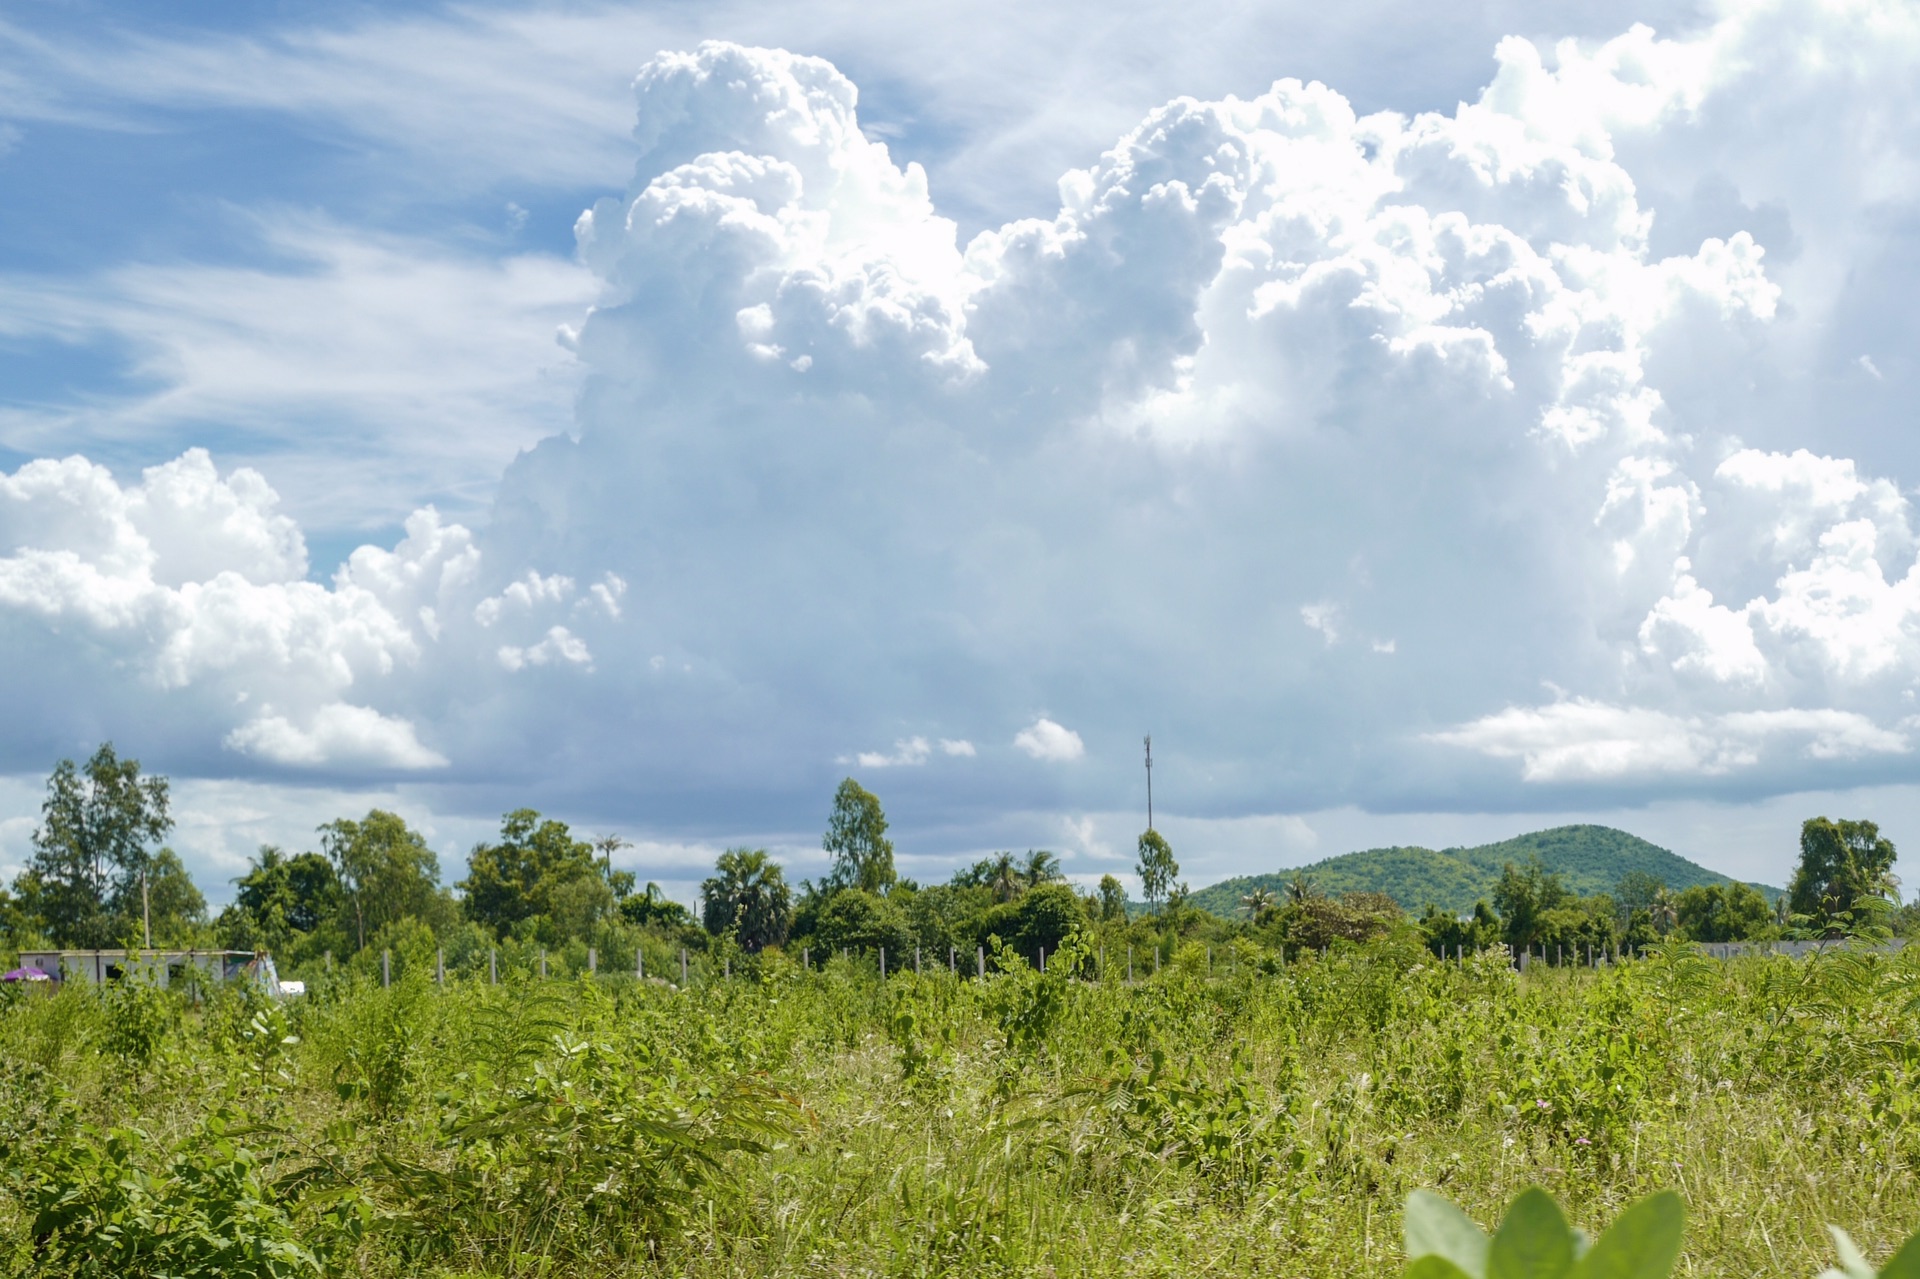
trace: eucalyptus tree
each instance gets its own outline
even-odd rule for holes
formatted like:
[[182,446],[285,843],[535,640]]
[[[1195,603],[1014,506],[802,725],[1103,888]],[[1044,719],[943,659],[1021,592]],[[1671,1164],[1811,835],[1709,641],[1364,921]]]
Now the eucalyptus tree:
[[1141,881],[1143,894],[1150,904],[1157,904],[1167,896],[1179,874],[1179,866],[1167,841],[1155,830],[1150,828],[1139,836],[1137,872]]
[[60,760],[49,778],[42,823],[32,837],[33,854],[28,867],[38,882],[38,913],[57,944],[92,947],[112,944],[118,921],[144,921],[144,899],[155,860],[149,849],[172,828],[169,781],[163,776],[142,776],[138,760],[119,758],[110,742],[102,744],[82,769],[69,759]]
[[878,798],[849,777],[838,786],[822,847],[834,859],[824,886],[829,890],[850,887],[884,895],[897,882],[893,845],[886,835],[888,823]]

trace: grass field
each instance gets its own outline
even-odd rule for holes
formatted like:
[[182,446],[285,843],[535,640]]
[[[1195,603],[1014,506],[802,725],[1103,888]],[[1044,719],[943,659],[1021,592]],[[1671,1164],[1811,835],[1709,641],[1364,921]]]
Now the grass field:
[[1070,948],[1037,974],[1010,955],[990,978],[878,973],[858,960],[810,973],[775,955],[735,961],[730,980],[697,974],[687,990],[611,976],[435,983],[418,966],[390,988],[345,975],[286,1007],[228,994],[197,1008],[145,988],[14,994],[0,1016],[0,1273],[80,1275],[1388,1275],[1400,1270],[1401,1206],[1414,1188],[1436,1188],[1486,1224],[1525,1186],[1540,1184],[1591,1230],[1649,1191],[1678,1189],[1690,1214],[1679,1274],[1810,1278],[1833,1258],[1825,1223],[1844,1225],[1876,1260],[1920,1225],[1918,953],[1710,962],[1677,945],[1617,969],[1513,969],[1497,954],[1444,964],[1413,948],[1382,944],[1281,966],[1268,951],[1186,949],[1156,977],[1092,979],[1092,956]]

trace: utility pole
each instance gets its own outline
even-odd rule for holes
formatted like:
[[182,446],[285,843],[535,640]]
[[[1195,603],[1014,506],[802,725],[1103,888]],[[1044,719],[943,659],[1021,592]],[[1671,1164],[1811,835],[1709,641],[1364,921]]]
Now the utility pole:
[[1151,773],[1153,764],[1151,752],[1151,738],[1150,734],[1144,738],[1147,787],[1147,802],[1148,830],[1153,830]]

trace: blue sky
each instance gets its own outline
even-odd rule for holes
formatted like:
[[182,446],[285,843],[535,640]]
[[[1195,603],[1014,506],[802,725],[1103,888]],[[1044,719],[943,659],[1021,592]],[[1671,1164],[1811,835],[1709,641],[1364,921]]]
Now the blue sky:
[[1127,870],[1144,800],[1138,738],[1155,733],[1157,814],[1194,884],[1383,842],[1472,843],[1567,819],[1614,822],[1732,874],[1783,881],[1800,818],[1823,811],[1914,825],[1920,606],[1911,497],[1920,195],[1920,25],[1904,4],[1493,4],[1447,11],[1383,1],[1360,5],[767,5],[53,6],[0,19],[0,632],[7,643],[0,872],[23,863],[46,768],[106,737],[177,780],[181,849],[216,900],[261,840],[304,847],[318,821],[383,803],[427,828],[451,871],[505,809],[525,803],[634,840],[633,866],[684,896],[720,847],[764,843],[809,875],[833,784],[853,773],[882,795],[918,874],[1000,847],[1056,847],[1076,877]]

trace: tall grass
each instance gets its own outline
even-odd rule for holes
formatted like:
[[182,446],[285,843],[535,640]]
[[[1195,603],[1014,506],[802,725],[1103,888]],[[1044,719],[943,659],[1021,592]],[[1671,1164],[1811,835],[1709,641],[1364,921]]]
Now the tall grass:
[[1451,964],[1389,945],[1279,966],[1266,956],[1185,954],[1131,986],[1071,946],[1036,973],[1010,954],[986,981],[836,960],[812,973],[771,954],[681,989],[624,976],[433,980],[415,964],[391,988],[346,969],[282,1010],[232,991],[190,1008],[159,992],[11,994],[0,1020],[0,1273],[487,1275],[1366,1275],[1399,1271],[1402,1206],[1414,1188],[1436,1188],[1483,1222],[1536,1183],[1592,1228],[1654,1190],[1677,1189],[1690,1221],[1678,1274],[1814,1276],[1832,1257],[1825,1223],[1842,1224],[1877,1258],[1919,1226],[1920,953],[1710,962],[1677,945],[1621,968],[1514,971],[1496,955]]

